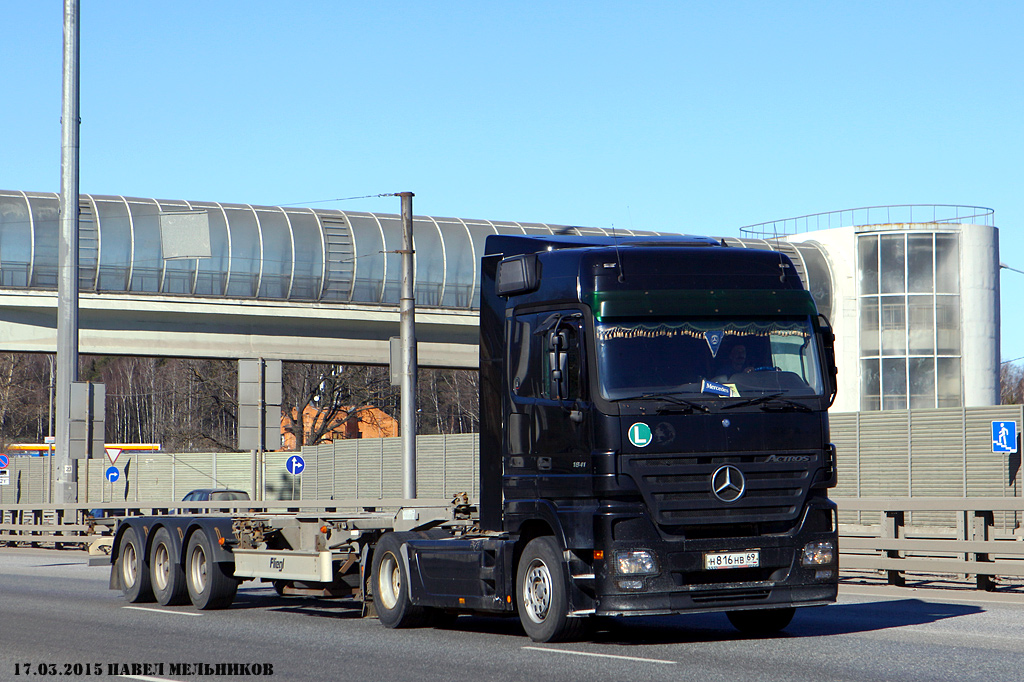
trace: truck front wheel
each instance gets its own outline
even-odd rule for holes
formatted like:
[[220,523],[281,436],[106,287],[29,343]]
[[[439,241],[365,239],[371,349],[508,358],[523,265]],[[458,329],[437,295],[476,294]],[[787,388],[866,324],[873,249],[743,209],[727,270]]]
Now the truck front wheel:
[[374,550],[372,566],[372,584],[374,603],[380,622],[388,628],[418,627],[426,624],[428,613],[427,609],[412,604],[409,595],[409,580],[405,565],[401,557],[401,542],[393,533],[386,533],[380,538]]
[[124,596],[131,603],[141,603],[154,601],[150,578],[150,572],[146,560],[145,546],[140,537],[137,528],[131,527],[126,530],[121,539],[116,567]]
[[158,603],[162,605],[179,605],[189,601],[186,593],[184,572],[174,546],[170,533],[167,528],[163,527],[156,532],[150,554],[151,581],[154,594]]
[[230,606],[237,592],[238,582],[227,570],[224,564],[214,561],[212,546],[207,534],[201,530],[197,530],[190,537],[186,553],[185,570],[186,583],[190,599],[195,607],[201,610],[223,609]]
[[779,632],[788,626],[795,614],[796,609],[792,607],[784,608],[756,610],[732,611],[727,613],[728,618],[734,627],[742,633],[752,635],[769,635]]
[[581,618],[569,618],[568,613],[568,600],[565,573],[562,567],[561,552],[555,539],[549,535],[532,539],[524,549],[518,564],[516,586],[517,606],[521,623],[528,636],[536,642],[554,642],[575,639],[580,635],[585,621]]

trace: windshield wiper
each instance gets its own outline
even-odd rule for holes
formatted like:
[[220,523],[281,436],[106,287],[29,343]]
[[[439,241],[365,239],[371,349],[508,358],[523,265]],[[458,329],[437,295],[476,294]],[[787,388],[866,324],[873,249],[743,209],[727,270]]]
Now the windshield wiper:
[[[630,400],[661,400],[686,409],[686,413],[695,410],[706,413],[711,410],[705,405],[697,403],[678,397],[677,395],[665,393],[647,393],[642,395],[628,398]],[[670,409],[665,406],[661,406],[656,412],[663,413]]]
[[814,412],[812,408],[804,404],[785,398],[778,398],[761,405],[761,409],[767,411],[784,411],[788,409],[803,412]]
[[[755,405],[762,405],[761,409],[767,410],[778,409],[781,407],[794,409],[798,411],[813,412],[813,409],[801,403],[782,397],[784,393],[779,392],[752,398],[721,407],[724,410]],[[774,406],[768,403],[775,402]]]

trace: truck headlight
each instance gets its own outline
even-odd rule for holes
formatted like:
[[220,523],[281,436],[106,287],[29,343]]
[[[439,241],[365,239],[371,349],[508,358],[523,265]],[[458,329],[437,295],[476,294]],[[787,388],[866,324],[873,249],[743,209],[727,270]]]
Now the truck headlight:
[[657,563],[652,552],[645,550],[636,550],[632,551],[616,552],[616,565],[618,573],[624,575],[641,575],[654,574],[658,572]]
[[835,547],[832,541],[809,542],[803,549],[801,562],[804,567],[809,567],[825,565],[833,563],[835,558]]

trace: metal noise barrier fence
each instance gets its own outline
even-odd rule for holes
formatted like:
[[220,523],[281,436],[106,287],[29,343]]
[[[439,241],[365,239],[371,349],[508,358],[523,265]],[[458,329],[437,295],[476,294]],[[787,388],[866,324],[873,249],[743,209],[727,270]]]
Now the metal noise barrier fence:
[[[993,453],[992,422],[1017,422],[1019,434],[1024,423],[1024,405],[1005,405],[988,407],[905,410],[830,414],[831,438],[837,449],[838,485],[830,494],[836,498],[1022,498],[1021,445],[1018,435],[1017,453]],[[960,521],[955,507],[943,508],[926,507],[907,509],[907,525],[955,528]],[[1019,528],[1024,520],[1024,509],[1014,506],[994,510],[994,527],[1007,532]],[[840,513],[840,524],[877,524],[878,514],[845,504]]]
[[[264,452],[262,466],[266,500],[335,500],[397,498],[402,494],[402,464],[400,438],[342,440],[304,448],[300,453],[306,464],[300,476],[293,476],[286,468],[286,461],[296,452]],[[117,480],[110,483],[104,475],[111,463],[97,458],[79,466],[79,504],[92,505],[180,500],[190,490],[210,487],[241,489],[251,493],[251,453],[178,453],[125,451],[116,460]],[[426,435],[417,437],[417,492],[419,498],[449,498],[456,493],[467,492],[471,500],[477,499],[479,487],[478,434]],[[25,504],[49,505],[52,457],[10,457],[8,485],[0,486],[0,505]]]

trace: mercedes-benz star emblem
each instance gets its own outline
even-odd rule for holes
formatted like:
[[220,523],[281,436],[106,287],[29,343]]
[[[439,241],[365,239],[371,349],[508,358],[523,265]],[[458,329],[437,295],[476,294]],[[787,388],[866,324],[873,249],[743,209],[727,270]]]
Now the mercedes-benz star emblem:
[[716,470],[712,475],[711,479],[712,491],[717,498],[724,502],[730,503],[735,501],[742,497],[745,491],[745,479],[741,471],[736,467],[729,465],[725,465]]

